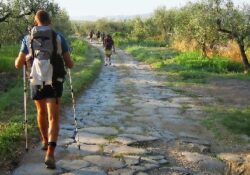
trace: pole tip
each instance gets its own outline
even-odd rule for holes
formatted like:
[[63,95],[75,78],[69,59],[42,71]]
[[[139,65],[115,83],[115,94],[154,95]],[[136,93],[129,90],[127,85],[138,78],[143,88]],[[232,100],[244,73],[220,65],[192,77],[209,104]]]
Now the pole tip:
[[79,143],[78,148],[80,151],[80,145]]

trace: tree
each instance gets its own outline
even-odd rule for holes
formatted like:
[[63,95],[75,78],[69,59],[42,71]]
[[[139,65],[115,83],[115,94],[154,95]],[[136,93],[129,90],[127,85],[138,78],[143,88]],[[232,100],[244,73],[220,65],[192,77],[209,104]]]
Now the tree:
[[136,17],[136,18],[132,20],[133,28],[131,33],[131,37],[132,36],[136,39],[140,41],[145,39],[147,37],[146,34],[145,25],[141,18],[140,17]]
[[219,42],[219,34],[217,30],[216,29],[216,24],[214,23],[214,19],[212,15],[209,12],[207,4],[203,3],[189,3],[189,4],[182,8],[179,13],[177,21],[178,21],[176,26],[175,29],[176,38],[188,41],[195,41],[198,43],[197,47],[201,49],[203,54],[203,55],[207,57],[207,47],[213,48],[212,47]]
[[163,39],[169,39],[172,35],[174,31],[176,15],[176,11],[175,9],[169,10],[166,9],[166,7],[160,7],[154,11],[153,20],[154,18],[155,24],[159,30],[159,31],[161,34]]
[[218,31],[227,35],[229,39],[234,39],[238,45],[240,50],[242,61],[244,65],[245,71],[245,72],[249,72],[250,70],[250,66],[246,53],[247,45],[249,44],[250,36],[250,6],[246,4],[241,8],[239,7],[235,7],[232,1],[230,0],[209,0],[209,4],[215,17],[215,19],[217,23],[217,27]]

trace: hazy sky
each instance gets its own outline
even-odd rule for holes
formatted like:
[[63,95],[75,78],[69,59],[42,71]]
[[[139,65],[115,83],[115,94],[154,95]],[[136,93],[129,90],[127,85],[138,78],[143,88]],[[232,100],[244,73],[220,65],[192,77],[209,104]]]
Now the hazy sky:
[[[152,13],[157,7],[161,6],[165,6],[168,8],[175,7],[179,7],[186,4],[188,1],[194,2],[198,0],[54,0],[55,2],[59,4],[59,6],[65,9],[68,13],[71,18],[89,16],[103,17],[107,16],[128,15],[136,15]],[[232,0],[237,4],[249,3],[249,0]]]

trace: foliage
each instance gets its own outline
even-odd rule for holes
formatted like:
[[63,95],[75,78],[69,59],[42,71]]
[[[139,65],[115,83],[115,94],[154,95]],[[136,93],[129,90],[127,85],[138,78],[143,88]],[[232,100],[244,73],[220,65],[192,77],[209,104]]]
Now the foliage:
[[27,30],[28,26],[33,26],[34,16],[37,10],[42,9],[46,10],[51,16],[53,23],[54,21],[55,28],[65,34],[69,34],[71,30],[69,19],[67,13],[59,8],[58,4],[57,4],[50,0],[21,0],[23,1],[17,0],[2,0],[0,3],[1,8],[0,9],[0,23],[1,27],[0,34],[0,42],[2,45],[20,41],[23,36],[27,34]]

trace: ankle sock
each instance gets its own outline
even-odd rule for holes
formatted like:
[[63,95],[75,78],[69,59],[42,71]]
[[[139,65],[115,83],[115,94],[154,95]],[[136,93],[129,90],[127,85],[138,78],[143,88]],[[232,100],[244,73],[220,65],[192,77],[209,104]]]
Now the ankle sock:
[[54,154],[55,149],[56,145],[56,142],[48,142],[48,146],[47,155],[49,156],[53,156]]

